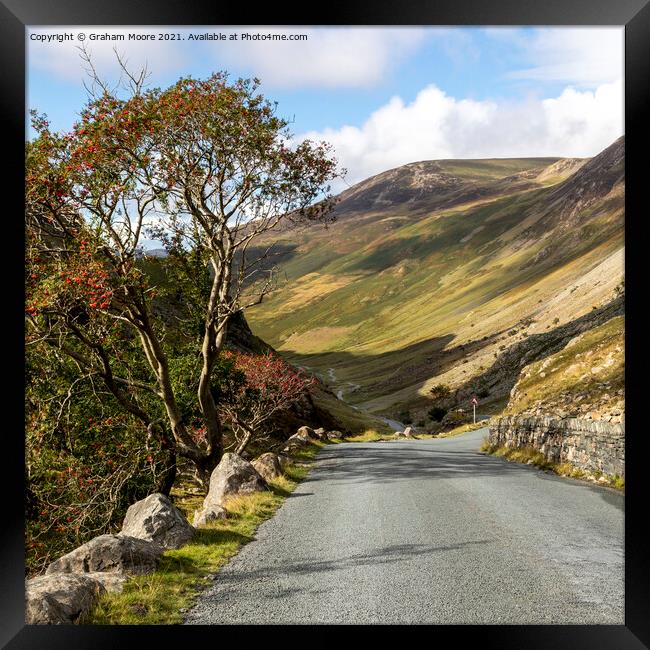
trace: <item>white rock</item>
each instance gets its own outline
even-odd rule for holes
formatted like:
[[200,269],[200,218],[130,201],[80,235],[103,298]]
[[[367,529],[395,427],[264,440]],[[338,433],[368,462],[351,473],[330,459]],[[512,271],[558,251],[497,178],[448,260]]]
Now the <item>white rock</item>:
[[74,550],[51,563],[47,569],[45,574],[65,573],[111,572],[133,574],[145,574],[154,571],[163,553],[163,548],[156,543],[128,536],[106,534],[98,536]]
[[25,603],[26,607],[26,624],[69,624],[77,622],[80,615],[89,610],[106,590],[99,581],[86,574],[57,573],[50,575],[39,576],[26,581]]
[[128,508],[120,534],[155,542],[165,549],[176,549],[188,543],[193,537],[195,532],[179,509],[175,507],[169,498],[159,493],[155,493],[135,503]]

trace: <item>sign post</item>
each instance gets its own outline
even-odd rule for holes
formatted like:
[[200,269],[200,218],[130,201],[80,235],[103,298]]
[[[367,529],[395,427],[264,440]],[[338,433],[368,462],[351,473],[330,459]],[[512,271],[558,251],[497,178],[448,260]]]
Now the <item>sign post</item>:
[[476,397],[474,396],[471,401],[471,402],[473,406],[473,421],[475,425],[476,423],[476,406],[478,403],[478,401]]

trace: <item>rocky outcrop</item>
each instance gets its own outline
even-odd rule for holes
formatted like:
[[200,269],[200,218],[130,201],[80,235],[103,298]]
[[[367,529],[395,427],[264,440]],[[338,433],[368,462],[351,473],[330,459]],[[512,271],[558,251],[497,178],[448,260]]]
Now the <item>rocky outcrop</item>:
[[227,511],[225,508],[213,504],[207,508],[194,511],[193,526],[196,527],[204,526],[209,523],[221,519],[226,519],[228,515]]
[[415,437],[412,427],[408,426],[407,426],[404,431],[399,431],[395,432],[395,437],[402,437],[410,439],[414,439]]
[[577,467],[591,472],[598,471],[611,476],[616,475],[625,477],[625,437],[624,424],[612,424],[608,422],[570,418],[563,419],[547,417],[509,416],[491,420],[488,440],[491,445],[511,447],[531,447],[542,453],[552,462],[560,463],[567,462]]
[[575,337],[604,323],[617,316],[624,314],[625,301],[623,296],[618,296],[599,307],[567,323],[556,327],[548,332],[532,334],[505,349],[498,357],[493,365],[458,389],[455,394],[456,401],[469,401],[476,391],[477,386],[485,388],[492,398],[509,395],[520,377],[521,370],[527,365],[547,358],[563,349]]
[[161,558],[163,550],[158,544],[133,537],[118,535],[105,534],[98,536],[74,550],[51,563],[47,569],[46,574],[67,573],[112,572],[137,575],[153,572]]
[[227,498],[236,495],[249,494],[267,489],[266,483],[250,462],[233,453],[226,453],[212,473],[208,493],[204,500],[203,511],[215,510],[219,507],[223,507]]
[[320,436],[311,427],[305,426],[301,426],[298,430],[289,440],[294,439],[300,439],[308,442],[311,440],[318,440]]
[[128,508],[120,534],[158,543],[163,549],[176,549],[189,542],[193,538],[195,532],[179,509],[175,507],[169,498],[159,493],[155,493],[135,503]]
[[111,572],[87,572],[89,573],[77,574],[51,574],[54,575],[83,575],[98,581],[108,593],[118,593],[122,591],[124,586],[128,579],[128,576],[124,574]]
[[335,430],[333,431],[328,431],[326,435],[327,440],[332,440],[341,439],[344,437],[342,433],[342,432]]
[[56,573],[49,575],[39,576],[26,581],[25,603],[26,607],[26,624],[68,624],[77,622],[81,614],[89,610],[106,590],[100,582],[87,574]]
[[308,444],[313,440],[317,440],[319,438],[310,427],[304,426],[299,428],[297,432],[286,440],[286,444],[282,451],[285,453],[290,453]]
[[281,477],[283,474],[281,463],[279,456],[274,453],[268,452],[263,454],[252,462],[252,464],[255,469],[266,482]]

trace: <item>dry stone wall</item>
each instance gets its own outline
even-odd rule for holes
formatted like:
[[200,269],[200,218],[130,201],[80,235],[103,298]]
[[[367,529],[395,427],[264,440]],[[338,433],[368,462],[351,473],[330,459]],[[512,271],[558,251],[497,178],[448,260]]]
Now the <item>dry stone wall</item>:
[[552,462],[568,462],[579,468],[589,471],[599,471],[609,475],[625,476],[624,444],[625,440],[624,424],[612,423],[604,421],[573,418],[563,418],[520,416],[514,415],[491,420],[490,425],[489,441],[491,445],[513,447],[531,447],[541,452]]

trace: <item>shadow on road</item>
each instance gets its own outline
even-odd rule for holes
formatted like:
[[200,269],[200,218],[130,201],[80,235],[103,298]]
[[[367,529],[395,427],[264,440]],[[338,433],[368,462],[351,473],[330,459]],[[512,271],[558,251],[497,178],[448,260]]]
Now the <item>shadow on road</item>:
[[530,467],[513,463],[505,462],[501,459],[481,454],[475,451],[466,450],[445,451],[439,447],[433,448],[424,444],[410,445],[403,443],[397,443],[389,448],[383,444],[380,449],[375,449],[370,445],[362,445],[334,450],[325,449],[319,455],[320,467],[311,473],[303,482],[307,483],[323,480],[340,480],[352,483],[375,482],[396,482],[401,480],[448,478],[467,476],[477,477],[498,476],[532,471]]
[[[307,559],[303,561],[297,560],[290,563],[285,562],[277,566],[265,566],[259,569],[248,571],[238,566],[236,571],[230,572],[226,569],[218,574],[218,584],[223,587],[241,584],[248,584],[252,581],[271,578],[289,574],[312,574],[342,570],[352,567],[367,566],[373,566],[398,563],[420,555],[427,555],[457,550],[471,546],[488,544],[494,541],[485,539],[463,542],[440,546],[424,544],[403,544],[382,547],[367,553],[356,554],[334,559],[321,560]],[[278,597],[274,593],[269,596]]]
[[350,484],[380,481],[386,483],[412,480],[416,477],[422,479],[509,477],[524,473],[532,474],[541,480],[556,481],[568,489],[586,489],[596,492],[608,503],[622,509],[625,497],[609,488],[578,480],[561,477],[549,472],[542,471],[535,467],[513,462],[468,449],[458,449],[446,451],[439,445],[432,446],[427,443],[432,441],[421,441],[416,443],[399,442],[389,443],[376,447],[377,443],[351,445],[346,447],[326,448],[317,456],[322,465],[305,478],[304,483],[326,480],[335,480]]

